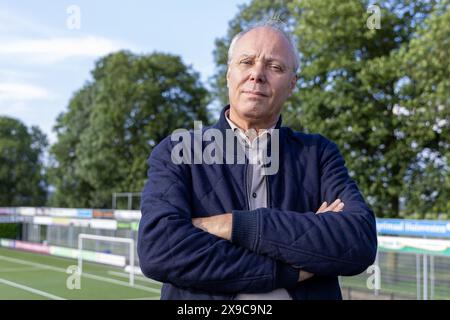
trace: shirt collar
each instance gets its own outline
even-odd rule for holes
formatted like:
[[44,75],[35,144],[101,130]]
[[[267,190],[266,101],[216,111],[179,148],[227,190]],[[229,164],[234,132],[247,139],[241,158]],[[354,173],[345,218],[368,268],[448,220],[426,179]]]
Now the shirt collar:
[[[233,131],[235,132],[237,131],[242,136],[246,138],[249,138],[249,134],[251,134],[251,130],[249,130],[245,131],[236,125],[229,117],[230,109],[225,110],[225,118]],[[262,129],[260,130],[258,136],[255,138],[258,138],[262,136],[267,133],[269,137],[277,125],[275,123],[274,125],[267,129]]]

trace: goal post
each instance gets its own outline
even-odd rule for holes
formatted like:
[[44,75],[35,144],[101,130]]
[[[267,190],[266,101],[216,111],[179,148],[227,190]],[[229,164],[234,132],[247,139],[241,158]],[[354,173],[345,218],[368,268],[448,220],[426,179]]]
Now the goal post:
[[135,243],[134,239],[128,238],[110,237],[106,236],[102,236],[90,234],[78,234],[78,271],[80,275],[82,275],[83,253],[83,240],[87,239],[92,240],[102,241],[109,242],[116,242],[129,244],[129,260],[131,268],[130,269],[129,284],[134,287],[134,275],[135,271],[134,264],[134,243]]

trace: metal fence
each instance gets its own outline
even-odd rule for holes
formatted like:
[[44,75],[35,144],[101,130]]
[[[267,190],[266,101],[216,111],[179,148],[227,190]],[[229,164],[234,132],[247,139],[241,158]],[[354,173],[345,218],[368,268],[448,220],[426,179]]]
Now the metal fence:
[[423,254],[388,252],[378,252],[376,264],[379,268],[379,287],[374,286],[374,280],[375,274],[372,270],[353,277],[340,277],[340,282],[344,299],[372,299],[409,300],[450,299],[450,258],[448,257]]
[[[86,227],[49,225],[41,225],[26,223],[24,223],[22,229],[22,240],[37,243],[44,243],[51,245],[72,248],[78,248],[78,234],[92,234],[102,236],[128,238],[135,240],[135,253],[136,254],[137,232],[133,230],[129,229],[105,230]],[[119,255],[128,256],[128,248],[127,244],[108,242],[104,242],[86,239],[82,247],[86,250],[108,253]],[[139,265],[139,261],[137,255],[135,254],[135,265]]]

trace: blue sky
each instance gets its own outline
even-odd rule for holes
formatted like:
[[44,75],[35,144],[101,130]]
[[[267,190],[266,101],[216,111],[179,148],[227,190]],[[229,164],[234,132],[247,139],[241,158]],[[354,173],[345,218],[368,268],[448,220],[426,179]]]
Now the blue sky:
[[[238,5],[249,3],[251,0],[204,0],[184,1],[180,0],[146,1],[141,0],[115,1],[96,0],[92,1],[56,1],[52,0],[30,1],[0,1],[0,115],[10,116],[22,120],[27,126],[37,125],[47,134],[51,143],[57,140],[52,130],[57,116],[67,109],[69,99],[90,77],[90,72],[93,68],[95,60],[108,53],[122,49],[128,49],[136,53],[148,53],[159,51],[180,55],[184,62],[199,72],[204,83],[214,73],[213,52],[215,39],[226,34],[228,23],[238,12]],[[73,16],[67,9],[74,4],[80,11],[80,29],[69,28],[68,23]]]

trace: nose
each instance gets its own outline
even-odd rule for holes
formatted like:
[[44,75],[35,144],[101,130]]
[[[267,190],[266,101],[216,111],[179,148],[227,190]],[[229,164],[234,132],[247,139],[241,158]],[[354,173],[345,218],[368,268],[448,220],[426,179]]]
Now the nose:
[[263,63],[259,62],[256,62],[250,70],[250,79],[248,80],[258,83],[264,83],[266,82],[265,69]]

